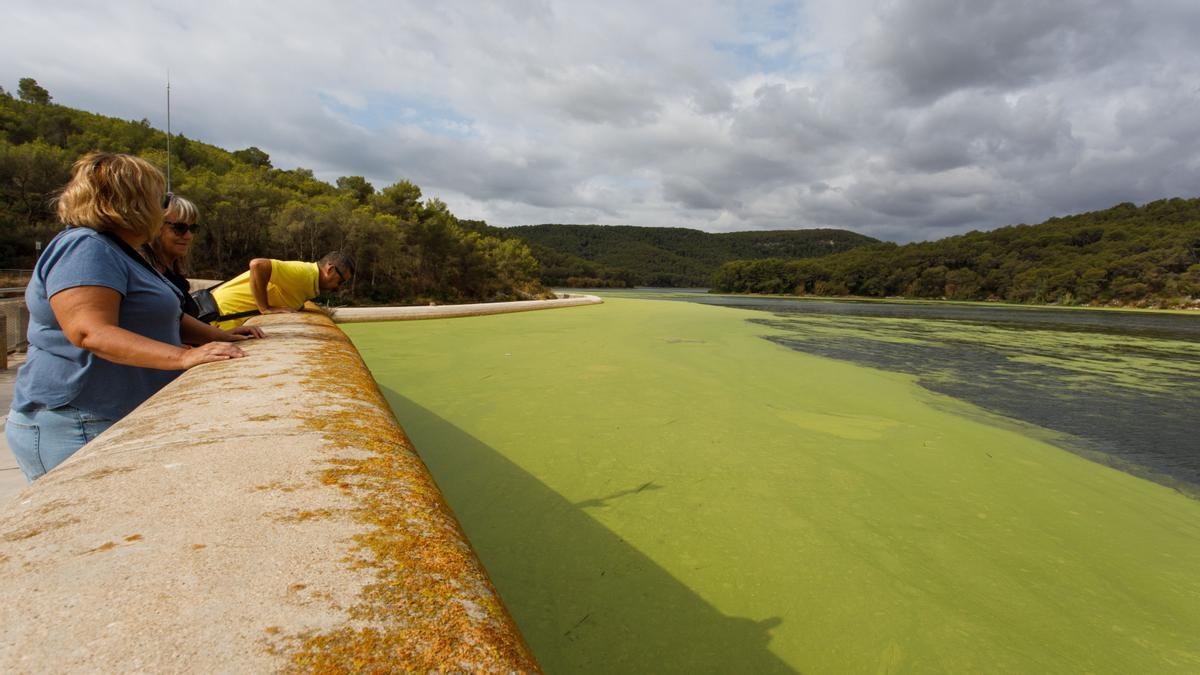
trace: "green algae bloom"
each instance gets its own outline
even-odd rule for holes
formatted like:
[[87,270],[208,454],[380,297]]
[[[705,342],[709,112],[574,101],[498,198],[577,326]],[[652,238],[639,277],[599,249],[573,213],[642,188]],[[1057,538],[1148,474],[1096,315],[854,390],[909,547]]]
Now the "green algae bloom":
[[[542,665],[551,672],[1198,672],[1200,664],[1200,503],[1171,489],[1081,458],[1046,442],[1040,434],[919,386],[913,377],[798,352],[762,338],[794,336],[794,331],[750,321],[762,313],[679,302],[613,299],[600,306],[477,318],[345,326],[447,498]],[[1121,385],[1136,389],[1148,384],[1133,377]]]

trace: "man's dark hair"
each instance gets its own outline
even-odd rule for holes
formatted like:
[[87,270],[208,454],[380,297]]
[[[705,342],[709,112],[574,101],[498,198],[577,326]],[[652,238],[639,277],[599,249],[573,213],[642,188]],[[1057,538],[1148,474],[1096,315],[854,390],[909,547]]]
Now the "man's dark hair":
[[318,261],[319,265],[333,264],[337,269],[344,271],[349,277],[353,277],[356,273],[355,264],[352,258],[347,254],[341,251],[334,251],[326,254]]

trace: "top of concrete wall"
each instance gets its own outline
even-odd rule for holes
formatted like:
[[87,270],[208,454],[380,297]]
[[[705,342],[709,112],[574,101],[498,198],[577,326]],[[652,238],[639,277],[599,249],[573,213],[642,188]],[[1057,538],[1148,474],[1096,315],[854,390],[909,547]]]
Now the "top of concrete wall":
[[431,478],[347,338],[323,316],[300,313],[255,318],[269,337],[244,344],[247,358],[202,366],[188,372],[57,469],[21,492],[0,514],[0,671],[103,671],[430,670],[537,671],[537,665]]

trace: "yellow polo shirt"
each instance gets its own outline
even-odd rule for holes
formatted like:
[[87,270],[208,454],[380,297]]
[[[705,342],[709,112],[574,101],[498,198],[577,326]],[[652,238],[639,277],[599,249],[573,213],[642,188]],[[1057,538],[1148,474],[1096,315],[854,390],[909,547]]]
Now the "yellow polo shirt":
[[[268,304],[274,307],[284,306],[299,309],[309,300],[319,295],[319,266],[316,262],[282,261],[271,259],[271,275],[267,285]],[[250,284],[250,272],[248,270],[213,290],[213,295],[223,315],[258,309]],[[215,323],[217,327],[226,330],[239,326],[250,317]]]

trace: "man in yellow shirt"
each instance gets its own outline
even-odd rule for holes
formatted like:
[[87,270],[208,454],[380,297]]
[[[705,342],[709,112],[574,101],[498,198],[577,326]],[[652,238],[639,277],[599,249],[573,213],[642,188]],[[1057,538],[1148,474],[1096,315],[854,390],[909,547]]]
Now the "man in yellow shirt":
[[253,315],[300,311],[304,303],[326,290],[336,290],[354,275],[354,265],[349,256],[339,251],[326,254],[319,262],[288,261],[260,258],[251,260],[247,271],[213,289],[212,294],[218,305],[221,316],[237,316],[214,324],[226,331],[240,325]]

